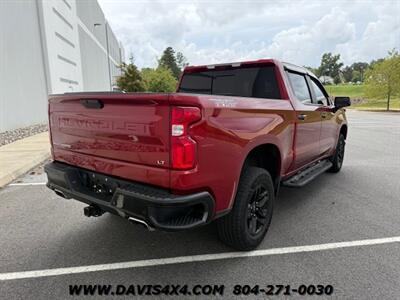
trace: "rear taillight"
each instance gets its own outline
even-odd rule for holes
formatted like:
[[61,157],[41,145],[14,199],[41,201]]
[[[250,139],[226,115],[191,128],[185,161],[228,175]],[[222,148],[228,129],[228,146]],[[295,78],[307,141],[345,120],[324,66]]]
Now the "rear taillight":
[[172,107],[171,112],[171,152],[172,168],[177,169],[190,169],[195,167],[197,151],[197,143],[190,137],[189,130],[189,126],[193,123],[201,119],[201,113],[199,108],[195,107]]

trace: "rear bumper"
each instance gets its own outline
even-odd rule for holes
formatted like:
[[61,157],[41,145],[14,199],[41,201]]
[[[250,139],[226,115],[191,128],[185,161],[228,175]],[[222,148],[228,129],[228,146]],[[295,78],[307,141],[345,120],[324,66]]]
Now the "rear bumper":
[[211,221],[213,217],[215,204],[212,196],[207,192],[203,192],[187,195],[174,195],[168,192],[168,190],[157,188],[139,183],[128,181],[58,162],[51,162],[44,167],[48,177],[48,181],[47,186],[61,196],[68,199],[73,198],[79,201],[92,205],[97,206],[103,210],[119,215],[125,218],[132,217],[144,221],[152,227],[164,230],[183,230],[192,228],[203,225]]

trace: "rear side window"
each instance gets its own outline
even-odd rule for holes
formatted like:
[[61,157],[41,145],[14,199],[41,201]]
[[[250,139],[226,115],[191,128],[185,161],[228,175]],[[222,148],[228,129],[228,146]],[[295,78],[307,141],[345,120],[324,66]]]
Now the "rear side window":
[[257,67],[221,70],[213,70],[201,72],[184,74],[179,88],[179,92],[220,95],[265,98],[274,99],[281,99],[280,93],[275,74],[274,66],[266,66],[264,67]]
[[287,72],[290,81],[294,92],[297,99],[303,103],[308,104],[312,102],[310,93],[305,76],[297,73]]
[[325,95],[318,83],[312,78],[310,78],[311,85],[315,95],[317,104],[325,105],[325,106],[329,105],[328,99]]

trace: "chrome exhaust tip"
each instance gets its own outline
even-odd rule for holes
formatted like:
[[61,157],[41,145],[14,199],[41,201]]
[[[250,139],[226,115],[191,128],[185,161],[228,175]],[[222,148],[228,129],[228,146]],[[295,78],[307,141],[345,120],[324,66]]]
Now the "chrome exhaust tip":
[[148,231],[154,231],[155,229],[155,228],[151,226],[146,222],[143,220],[132,217],[130,217],[128,218],[129,222],[136,224],[142,225],[146,227]]

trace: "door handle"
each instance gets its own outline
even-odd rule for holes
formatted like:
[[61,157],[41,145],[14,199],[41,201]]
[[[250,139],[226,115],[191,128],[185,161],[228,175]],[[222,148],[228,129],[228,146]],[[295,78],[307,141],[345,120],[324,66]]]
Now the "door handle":
[[321,115],[322,118],[326,118],[327,117],[327,113],[326,112],[322,112]]
[[300,120],[305,120],[307,116],[306,114],[300,114],[296,116],[298,117],[297,118]]

